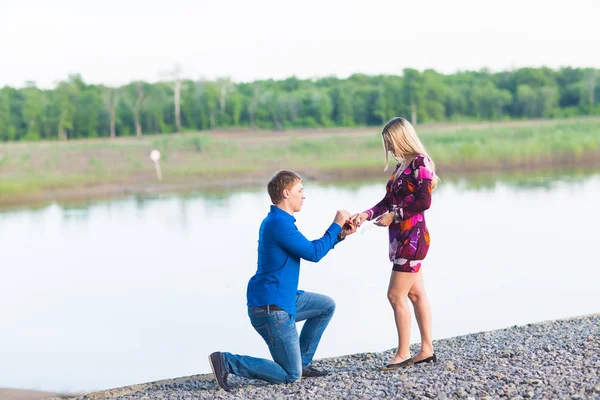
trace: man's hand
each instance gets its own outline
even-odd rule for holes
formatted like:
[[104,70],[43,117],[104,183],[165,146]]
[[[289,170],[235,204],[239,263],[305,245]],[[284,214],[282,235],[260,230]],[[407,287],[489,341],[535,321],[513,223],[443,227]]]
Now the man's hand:
[[350,235],[356,232],[358,226],[350,220],[348,220],[343,226],[341,231],[338,236],[339,241],[340,240],[344,240],[346,236]]
[[350,215],[351,216],[349,212],[345,210],[338,210],[335,215],[334,222],[343,228],[345,223],[350,219]]
[[358,214],[354,214],[351,218],[350,220],[357,228],[361,226],[363,222],[367,221],[368,215],[367,213],[362,213]]
[[385,227],[389,226],[394,220],[395,216],[395,214],[391,212],[388,212],[378,217],[374,223],[375,225]]

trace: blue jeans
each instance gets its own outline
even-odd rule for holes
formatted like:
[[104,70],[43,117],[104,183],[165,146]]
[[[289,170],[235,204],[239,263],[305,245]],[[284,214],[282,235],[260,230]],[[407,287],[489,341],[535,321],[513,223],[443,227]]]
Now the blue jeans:
[[[223,352],[222,355],[227,371],[232,374],[253,379],[259,379],[273,383],[283,383],[297,381],[302,377],[302,369],[311,363],[322,335],[333,315],[335,308],[335,302],[330,297],[315,293],[305,292],[296,297],[297,313],[295,317],[283,310],[272,310],[268,313],[262,307],[248,307],[248,313],[251,323],[256,331],[262,336],[269,348],[273,361],[254,357]],[[296,322],[306,320],[299,337],[296,328]]]

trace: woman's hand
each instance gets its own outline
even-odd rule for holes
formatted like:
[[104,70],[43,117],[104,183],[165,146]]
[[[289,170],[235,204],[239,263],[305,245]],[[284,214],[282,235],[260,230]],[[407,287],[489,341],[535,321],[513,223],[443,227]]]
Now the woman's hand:
[[368,215],[367,213],[358,213],[360,214],[355,214],[351,216],[350,220],[350,224],[351,223],[357,227],[357,228],[360,227],[363,222],[367,221]]
[[356,232],[357,228],[357,226],[353,223],[351,219],[348,219],[348,220],[343,226],[341,231],[338,236],[339,241],[340,240],[344,240],[347,236],[352,234]]
[[387,212],[376,219],[374,223],[375,225],[385,227],[389,226],[394,221],[395,215],[395,214],[391,212]]

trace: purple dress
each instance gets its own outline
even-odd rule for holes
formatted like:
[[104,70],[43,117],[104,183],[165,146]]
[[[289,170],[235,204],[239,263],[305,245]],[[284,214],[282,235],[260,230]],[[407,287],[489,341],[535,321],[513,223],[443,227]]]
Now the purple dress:
[[389,257],[393,264],[393,271],[417,273],[420,269],[421,262],[427,254],[430,243],[430,237],[425,220],[424,211],[430,207],[432,190],[433,169],[430,160],[427,156],[419,154],[405,167],[399,162],[386,186],[386,193],[384,198],[372,208],[363,212],[368,214],[367,220],[371,220],[387,212],[395,212],[395,219],[389,227]]

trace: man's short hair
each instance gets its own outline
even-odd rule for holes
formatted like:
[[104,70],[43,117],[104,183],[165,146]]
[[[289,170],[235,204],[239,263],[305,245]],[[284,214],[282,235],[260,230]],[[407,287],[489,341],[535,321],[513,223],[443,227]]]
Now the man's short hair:
[[280,170],[271,178],[267,186],[268,193],[270,197],[273,204],[276,205],[280,203],[283,199],[283,193],[282,193],[284,189],[291,189],[298,181],[302,182],[303,180],[301,176],[295,172],[290,170]]

